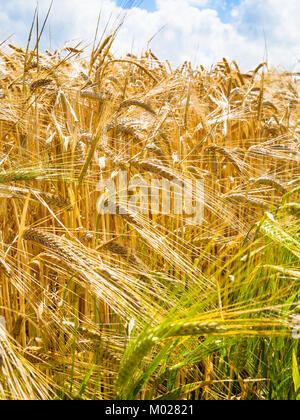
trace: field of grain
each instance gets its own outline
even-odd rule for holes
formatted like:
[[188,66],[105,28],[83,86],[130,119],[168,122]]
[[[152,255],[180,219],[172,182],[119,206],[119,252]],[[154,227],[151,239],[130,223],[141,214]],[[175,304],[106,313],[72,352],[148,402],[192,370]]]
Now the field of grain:
[[[130,55],[118,60],[109,53],[113,37],[108,37],[94,47],[90,57],[78,47],[67,47],[54,53],[20,49],[7,43],[1,47],[0,102],[0,399],[145,399],[262,400],[299,399],[300,267],[300,125],[299,84],[296,75],[276,71],[264,63],[247,73],[242,73],[236,62],[221,61],[209,70],[186,63],[177,69],[159,60],[149,49],[141,58]],[[136,212],[127,206],[122,193],[117,194],[114,202],[106,190],[99,191],[99,182],[109,178],[117,184],[121,171],[135,181],[178,180],[193,188],[197,180],[203,183],[204,193],[192,198],[203,207],[202,223],[191,223],[186,213],[153,211],[143,203]],[[98,212],[102,204],[116,208],[115,214]],[[118,185],[121,192],[128,187]]]

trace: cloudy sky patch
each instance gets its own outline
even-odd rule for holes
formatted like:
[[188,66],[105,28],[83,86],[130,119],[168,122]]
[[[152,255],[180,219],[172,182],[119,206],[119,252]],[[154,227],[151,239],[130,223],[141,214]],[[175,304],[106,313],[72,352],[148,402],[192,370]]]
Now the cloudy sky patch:
[[[225,56],[229,59],[236,59],[245,70],[252,68],[264,60],[266,52],[266,44],[270,64],[294,71],[299,70],[300,48],[299,49],[300,29],[299,0],[289,0],[282,4],[282,0],[146,0],[142,1],[100,0],[54,0],[52,11],[42,41],[42,48],[60,48],[66,40],[72,40],[73,44],[81,40],[87,45],[92,42],[95,31],[98,14],[101,10],[101,22],[100,33],[108,21],[112,29],[125,15],[125,20],[114,46],[114,54],[121,55],[128,52],[138,53],[146,49],[148,41],[156,34],[151,43],[151,49],[162,59],[167,59],[176,65],[190,59],[196,64],[202,64],[208,67]],[[0,35],[1,41],[14,32],[14,39],[18,44],[25,45],[37,0],[0,0]],[[40,19],[44,16],[51,0],[39,0]]]

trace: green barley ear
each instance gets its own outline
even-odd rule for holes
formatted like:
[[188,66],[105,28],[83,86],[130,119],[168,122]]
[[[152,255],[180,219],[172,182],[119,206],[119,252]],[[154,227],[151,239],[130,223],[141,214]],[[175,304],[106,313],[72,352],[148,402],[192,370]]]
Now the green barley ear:
[[230,358],[233,365],[237,372],[240,373],[245,370],[247,369],[249,353],[248,342],[248,340],[242,338],[237,341],[235,345],[233,345],[233,350]]
[[298,258],[300,258],[300,241],[284,230],[281,226],[279,222],[275,220],[271,214],[267,213],[264,221],[260,225],[260,229],[265,235],[284,248],[288,250]]
[[290,214],[299,218],[300,216],[300,204],[298,203],[288,203],[281,207],[282,212],[283,211],[285,211],[289,214]]
[[21,169],[17,169],[17,170],[0,173],[0,183],[8,183],[16,181],[32,181],[37,179],[42,173],[42,171],[26,169],[22,170]]

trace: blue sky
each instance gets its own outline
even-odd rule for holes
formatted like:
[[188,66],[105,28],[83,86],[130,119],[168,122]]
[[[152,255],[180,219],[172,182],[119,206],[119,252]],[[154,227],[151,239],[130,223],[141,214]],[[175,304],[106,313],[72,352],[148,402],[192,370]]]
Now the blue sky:
[[144,0],[143,2],[142,0],[141,7],[144,8],[149,11],[153,11],[156,10],[156,5],[154,0]]
[[[136,2],[135,2],[140,8],[145,9],[148,11],[152,12],[156,10],[156,1],[154,0],[136,0]],[[122,0],[116,0],[116,3],[117,5],[125,8],[126,4],[126,1]]]
[[[153,11],[157,10],[156,4],[156,0],[136,0],[134,3],[145,9],[149,11]],[[223,9],[222,5],[226,8],[231,8],[236,5],[240,3],[240,0],[225,0],[223,1],[215,2],[215,4],[219,3],[219,9]],[[119,6],[125,6],[127,2],[128,6],[130,3],[125,0],[116,0],[116,4]]]
[[[237,60],[242,68],[246,70],[255,66],[264,60],[266,55],[266,43],[270,64],[293,70],[299,70],[300,51],[299,46],[300,33],[299,0],[288,0],[283,4],[282,0],[110,0],[54,0],[53,8],[41,44],[43,48],[61,48],[66,40],[71,46],[81,41],[88,46],[93,40],[98,14],[101,9],[100,33],[107,25],[112,30],[125,15],[124,23],[113,47],[116,56],[130,52],[139,53],[146,48],[151,38],[151,49],[162,59],[167,59],[176,66],[186,60],[208,67],[224,57]],[[0,0],[0,42],[13,33],[13,41],[20,45],[25,45],[37,0]],[[39,0],[40,22],[45,15],[51,0]]]
[[[226,20],[226,21],[230,20],[230,13],[233,8],[239,4],[241,0],[221,0],[217,1],[211,2],[218,12],[223,21]],[[150,12],[153,12],[157,10],[156,4],[156,0],[133,0],[134,6],[138,5],[140,8],[145,9]],[[122,0],[115,0],[116,4],[119,6],[126,8],[126,7],[130,8],[130,1]]]

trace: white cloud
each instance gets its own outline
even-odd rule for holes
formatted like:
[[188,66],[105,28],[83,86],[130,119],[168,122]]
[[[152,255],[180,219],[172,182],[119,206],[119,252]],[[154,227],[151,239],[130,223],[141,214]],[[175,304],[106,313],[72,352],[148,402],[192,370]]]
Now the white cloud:
[[271,61],[284,67],[292,68],[300,59],[300,27],[299,0],[288,0],[283,3],[282,0],[244,0],[241,4],[233,10],[233,22],[238,32],[250,42],[255,43],[262,43],[265,35]]
[[[162,28],[165,28],[150,42],[154,52],[163,59],[167,58],[176,65],[187,59],[208,66],[225,56],[230,59],[236,59],[244,69],[252,68],[263,60],[265,45],[263,32],[265,31],[267,41],[270,63],[287,68],[295,69],[295,64],[300,57],[299,44],[300,29],[298,8],[299,0],[288,0],[282,7],[282,0],[242,0],[240,5],[233,10],[231,19],[228,23],[223,22],[216,8],[217,4],[222,4],[222,0],[157,0],[157,10],[151,13],[143,9],[133,8],[128,14],[122,27],[114,47],[115,52],[120,55],[132,50],[134,52],[146,48],[148,40]],[[92,41],[100,8],[102,15],[102,29],[109,18],[112,26],[119,21],[124,12],[111,0],[55,0],[50,20],[51,35],[57,46],[70,39],[84,40],[86,42]],[[18,40],[24,42],[27,36],[36,0],[0,0],[0,34],[2,38],[14,31]],[[49,0],[39,0],[41,13],[45,13],[49,4]],[[49,47],[49,36],[46,30],[43,46]]]

